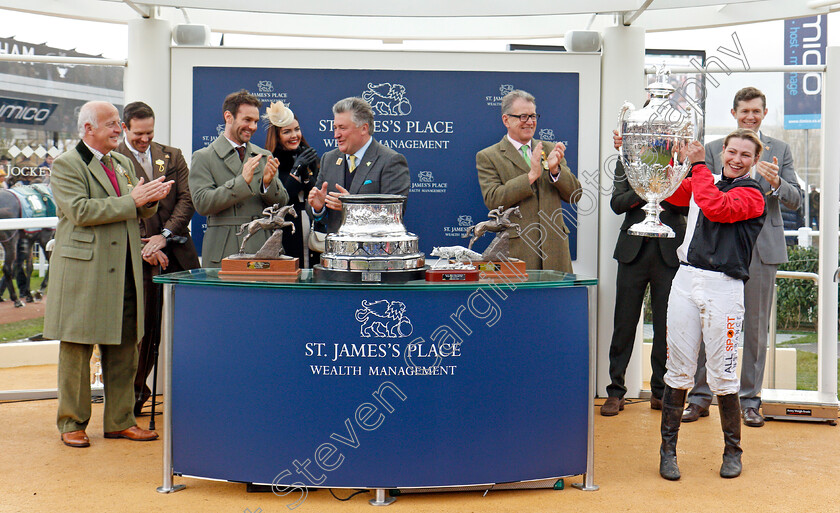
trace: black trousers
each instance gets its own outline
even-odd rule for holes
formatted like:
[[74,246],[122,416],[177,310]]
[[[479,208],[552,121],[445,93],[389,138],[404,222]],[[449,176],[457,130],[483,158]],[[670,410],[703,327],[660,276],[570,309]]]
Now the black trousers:
[[626,370],[632,353],[636,330],[644,300],[645,291],[649,283],[651,290],[651,304],[654,335],[651,357],[652,374],[650,381],[652,394],[659,399],[663,395],[667,345],[666,335],[667,321],[667,307],[671,284],[677,269],[668,266],[663,259],[657,241],[646,237],[637,256],[631,263],[619,263],[617,277],[616,301],[614,315],[614,329],[610,347],[609,358],[610,362],[609,371],[611,382],[607,387],[608,395],[612,397],[623,397],[627,390],[625,384]]
[[[134,383],[135,401],[148,397],[151,391],[146,382],[154,366],[154,348],[160,344],[160,325],[162,318],[162,285],[153,282],[153,277],[158,275],[159,266],[153,266],[143,261],[143,268],[144,334],[139,346],[139,359]],[[176,258],[169,252],[165,252],[169,258],[169,265],[161,274],[165,274],[177,272],[184,270]]]

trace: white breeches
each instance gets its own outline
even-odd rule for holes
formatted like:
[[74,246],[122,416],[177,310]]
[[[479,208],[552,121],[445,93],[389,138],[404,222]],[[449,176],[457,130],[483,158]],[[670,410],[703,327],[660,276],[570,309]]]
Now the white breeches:
[[701,342],[705,343],[707,380],[711,391],[717,395],[735,394],[739,392],[739,379],[737,373],[737,353],[744,316],[744,285],[742,281],[718,272],[704,270],[681,264],[672,283],[668,304],[667,325],[667,355],[665,383],[675,389],[689,389],[693,387],[698,355]]

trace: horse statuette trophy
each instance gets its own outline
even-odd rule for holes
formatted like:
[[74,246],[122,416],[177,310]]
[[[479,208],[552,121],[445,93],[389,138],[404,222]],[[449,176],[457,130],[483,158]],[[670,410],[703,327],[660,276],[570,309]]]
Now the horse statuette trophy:
[[470,227],[461,237],[466,238],[471,238],[467,249],[471,251],[475,242],[486,233],[496,233],[495,237],[485,251],[481,254],[479,259],[471,262],[480,272],[482,278],[495,278],[499,277],[512,278],[527,278],[527,274],[524,261],[509,256],[509,240],[511,236],[510,231],[515,230],[517,237],[521,231],[520,226],[510,218],[514,216],[522,218],[519,207],[515,206],[505,209],[503,205],[488,212],[488,220]]
[[647,202],[643,209],[647,214],[645,220],[630,227],[628,234],[647,237],[670,238],[676,237],[674,231],[660,221],[659,214],[662,210],[658,203],[673,194],[687,174],[691,166],[689,161],[680,162],[677,153],[680,145],[696,139],[697,123],[697,114],[688,107],[682,110],[671,105],[670,95],[675,91],[668,80],[670,72],[663,64],[657,71],[656,80],[646,88],[650,96],[649,104],[637,111],[630,102],[625,102],[621,109],[618,124],[618,131],[622,139],[620,157],[629,183],[636,193]]
[[437,256],[438,260],[427,270],[425,280],[431,282],[447,282],[470,281],[478,281],[480,276],[479,269],[471,262],[481,260],[481,254],[462,246],[444,246],[442,247],[434,247],[430,256]]
[[[264,217],[242,224],[236,236],[245,234],[238,253],[223,259],[219,273],[220,276],[232,276],[270,277],[274,279],[292,278],[296,280],[301,271],[298,258],[285,255],[282,244],[283,228],[291,226],[293,234],[295,229],[293,222],[285,219],[287,215],[298,216],[292,205],[281,207],[277,204],[263,209]],[[260,249],[254,254],[244,254],[245,243],[256,233],[263,230],[273,230],[272,234]]]

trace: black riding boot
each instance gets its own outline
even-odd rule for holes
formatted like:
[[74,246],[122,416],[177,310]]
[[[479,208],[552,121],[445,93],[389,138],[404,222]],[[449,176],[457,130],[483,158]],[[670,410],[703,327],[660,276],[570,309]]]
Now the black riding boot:
[[682,413],[684,406],[687,390],[681,389],[674,389],[666,385],[664,391],[662,401],[661,430],[660,467],[660,475],[664,478],[670,480],[680,480],[680,472],[677,464],[676,453],[676,448]]
[[743,451],[740,446],[741,432],[740,403],[738,393],[733,394],[723,395],[717,395],[721,421],[721,425],[724,436],[725,445],[722,465],[720,471],[721,477],[728,478],[738,477],[741,473],[742,469],[741,456]]

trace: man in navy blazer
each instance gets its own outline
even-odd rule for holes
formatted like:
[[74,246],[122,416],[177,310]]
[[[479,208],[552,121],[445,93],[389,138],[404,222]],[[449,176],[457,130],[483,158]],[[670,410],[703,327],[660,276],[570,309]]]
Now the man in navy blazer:
[[390,194],[407,196],[410,185],[409,167],[404,156],[377,142],[372,136],[374,121],[373,111],[368,103],[356,96],[339,100],[333,107],[334,121],[334,136],[338,148],[323,155],[317,180],[308,197],[309,207],[315,219],[326,224],[328,233],[336,233],[341,223],[341,196],[348,194]]
[[[744,287],[744,304],[746,313],[743,330],[744,342],[740,389],[740,401],[744,425],[762,427],[765,419],[759,412],[767,346],[767,336],[777,265],[788,262],[780,204],[797,211],[802,200],[802,193],[795,175],[791,151],[788,144],[762,133],[759,128],[767,112],[765,94],[753,87],[746,87],[736,92],[731,113],[740,127],[752,130],[759,134],[764,147],[759,162],[752,171],[765,196],[766,218],[753,250],[748,279]],[[690,422],[707,415],[712,394],[706,381],[704,353],[701,349],[694,389],[689,393],[689,404],[683,414],[682,422]],[[707,167],[714,173],[720,173],[722,168],[722,138],[707,144],[705,150]]]

